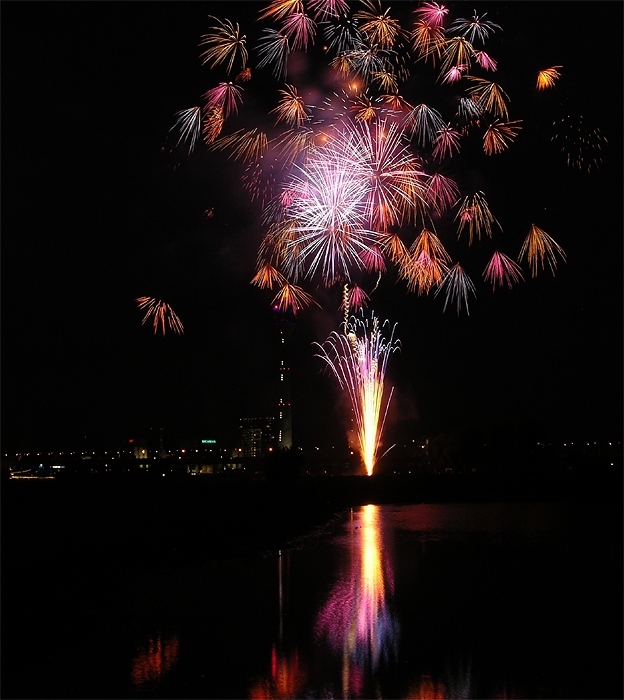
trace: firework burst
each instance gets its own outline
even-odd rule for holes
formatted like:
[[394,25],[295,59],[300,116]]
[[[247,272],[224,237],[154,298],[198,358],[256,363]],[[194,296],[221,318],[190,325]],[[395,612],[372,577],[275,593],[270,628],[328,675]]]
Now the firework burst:
[[562,248],[545,232],[533,224],[523,244],[518,260],[520,261],[525,254],[534,278],[537,274],[539,265],[544,270],[544,262],[547,262],[551,271],[554,275],[557,265],[555,254],[559,254],[564,261],[566,260],[566,255]]
[[443,311],[446,311],[447,305],[454,302],[457,307],[457,314],[459,315],[463,304],[469,315],[468,298],[468,294],[471,293],[476,296],[475,288],[470,278],[462,267],[456,263],[447,273],[444,279],[438,288],[435,294],[436,296],[443,291],[445,291],[445,302]]
[[561,75],[557,69],[562,68],[562,66],[556,66],[551,68],[540,71],[538,75],[536,88],[537,87],[538,90],[542,90],[554,87],[554,83]]
[[246,37],[240,35],[239,24],[235,25],[227,19],[222,21],[214,17],[210,17],[218,22],[218,26],[212,28],[201,40],[200,46],[207,45],[209,48],[201,54],[203,64],[209,64],[211,68],[228,60],[226,71],[230,73],[238,56],[242,63],[241,71],[245,69],[248,56],[246,45]]
[[502,287],[505,282],[510,290],[513,284],[524,280],[521,269],[518,264],[502,253],[495,251],[486,268],[483,275],[484,279],[492,284],[493,290],[496,290],[497,285]]
[[[492,236],[494,225],[503,230],[488,208],[485,192],[472,190],[471,160],[512,151],[523,122],[509,119],[511,100],[502,85],[483,76],[496,70],[500,61],[484,45],[503,28],[476,11],[456,18],[446,5],[424,1],[412,14],[395,5],[392,12],[378,0],[363,0],[355,9],[344,0],[270,0],[256,16],[274,26],[258,29],[253,47],[237,23],[212,17],[212,26],[201,40],[203,65],[237,77],[216,82],[202,96],[201,105],[175,114],[176,145],[194,151],[201,135],[209,150],[227,149],[231,159],[241,164],[241,178],[252,199],[261,203],[264,234],[253,284],[263,289],[277,286],[283,291],[275,303],[289,305],[298,284],[314,279],[329,287],[356,279],[367,292],[380,274],[393,273],[417,294],[446,290],[446,303],[465,307],[474,287],[465,271],[447,255],[433,230],[448,236],[454,210],[458,241],[465,232],[468,246]],[[584,136],[588,129],[577,129],[580,139],[564,126],[554,139],[575,168],[581,161],[580,148],[585,150],[584,168],[597,168],[603,139],[594,139],[599,148],[592,150]],[[533,232],[522,250],[532,270],[548,263],[552,270],[560,249],[550,240]],[[496,251],[482,277],[495,289],[518,281],[520,274],[508,257]],[[257,120],[250,126],[228,128],[242,108],[242,96]],[[539,72],[538,90],[552,88],[561,65]],[[261,122],[255,93],[259,84],[271,102]],[[310,69],[315,70],[324,59],[323,80],[310,81]],[[291,52],[299,53],[286,83],[287,65]],[[259,81],[255,69],[265,70]],[[333,85],[324,95],[322,85]]]

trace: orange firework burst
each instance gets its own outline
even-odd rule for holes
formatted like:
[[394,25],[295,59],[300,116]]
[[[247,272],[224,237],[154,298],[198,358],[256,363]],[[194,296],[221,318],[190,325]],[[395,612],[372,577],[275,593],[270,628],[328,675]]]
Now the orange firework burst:
[[490,212],[488,205],[484,197],[483,192],[479,191],[473,195],[466,197],[460,207],[456,216],[456,220],[459,218],[458,239],[466,227],[468,228],[469,240],[469,245],[472,244],[474,234],[480,241],[482,232],[491,238],[492,234],[491,226],[493,222],[500,225]]
[[562,248],[546,233],[532,223],[530,231],[523,244],[518,260],[520,262],[525,253],[534,278],[537,275],[538,265],[541,264],[541,268],[544,269],[544,261],[547,261],[553,275],[557,266],[556,253],[560,255],[565,263],[566,255]]
[[217,20],[219,26],[210,28],[209,32],[203,36],[199,46],[208,45],[208,49],[201,54],[203,64],[211,63],[211,68],[229,59],[226,71],[230,74],[235,60],[238,55],[243,64],[241,70],[245,71],[248,55],[246,47],[246,36],[240,36],[239,24],[234,25],[231,21],[226,19],[222,21],[211,15],[211,19]]
[[246,163],[259,160],[265,152],[268,146],[266,134],[258,129],[255,128],[248,131],[240,130],[229,135],[215,140],[209,147],[211,149],[222,150],[228,148],[232,149],[230,156],[236,160],[241,159]]
[[508,120],[508,109],[505,100],[509,101],[509,98],[501,87],[494,82],[473,76],[468,76],[468,80],[472,81],[473,86],[467,90],[467,93],[473,97],[477,102],[482,111],[488,112],[505,120]]
[[155,335],[158,331],[160,325],[164,337],[166,325],[177,334],[182,334],[184,331],[183,326],[178,317],[168,304],[160,300],[149,297],[138,297],[136,301],[140,309],[147,309],[146,313],[142,321],[142,326],[151,317]]
[[371,102],[370,98],[365,94],[361,94],[356,97],[351,108],[354,112],[356,121],[369,121],[375,118],[376,114],[376,109]]
[[302,0],[273,0],[268,7],[264,9],[264,13],[257,19],[261,20],[271,16],[275,19],[281,19],[293,13],[303,13],[304,9]]
[[439,26],[431,25],[420,19],[416,24],[414,31],[412,33],[412,45],[419,58],[426,61],[431,55],[434,65],[436,58],[440,59],[444,48],[445,36],[443,27]]
[[284,313],[289,312],[296,316],[299,311],[313,303],[319,306],[312,296],[299,287],[290,283],[286,283],[274,298],[272,304],[274,310]]
[[272,289],[275,283],[281,286],[286,285],[286,279],[276,268],[269,264],[264,264],[259,268],[257,273],[251,281],[251,283],[262,289],[267,288]]
[[559,73],[558,68],[562,68],[562,66],[555,66],[548,69],[543,70],[539,72],[536,86],[538,90],[542,90],[554,87],[554,81],[559,78],[561,74]]
[[499,153],[508,148],[510,143],[514,140],[517,134],[516,132],[523,127],[516,125],[521,123],[522,120],[517,120],[513,122],[504,123],[497,119],[493,123],[489,125],[484,135],[484,150],[487,155],[491,155],[494,153]]
[[471,63],[471,59],[474,55],[474,50],[472,44],[466,39],[462,37],[454,37],[449,39],[445,40],[443,47],[443,57],[440,70],[442,75],[446,74],[452,67],[464,66],[468,69]]
[[418,290],[419,294],[430,290],[433,285],[440,285],[448,271],[451,259],[439,238],[431,231],[423,229],[410,248],[409,255],[401,271],[402,275],[407,281],[409,290]]
[[368,42],[372,45],[378,45],[383,49],[387,49],[392,47],[401,30],[399,22],[389,16],[389,9],[382,13],[380,3],[375,4],[372,0],[363,0],[366,9],[355,14],[355,19],[365,20],[360,26],[360,30],[367,38]]
[[206,112],[204,116],[204,122],[202,130],[202,134],[205,142],[208,146],[218,137],[222,130],[225,119],[222,107],[215,106]]
[[277,107],[268,113],[277,113],[276,125],[281,121],[285,121],[291,126],[301,126],[308,118],[304,102],[302,97],[298,95],[297,90],[294,86],[286,84],[283,90],[278,91],[282,97]]

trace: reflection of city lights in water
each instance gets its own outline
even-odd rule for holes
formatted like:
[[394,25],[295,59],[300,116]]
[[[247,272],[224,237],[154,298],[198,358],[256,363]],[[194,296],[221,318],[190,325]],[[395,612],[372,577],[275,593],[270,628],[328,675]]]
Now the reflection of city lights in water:
[[163,675],[169,672],[178,659],[179,641],[177,634],[162,640],[159,632],[155,638],[150,638],[147,647],[141,647],[138,654],[133,660],[131,672],[132,683],[136,686],[142,686],[149,683],[160,681]]
[[[474,697],[470,663],[465,667],[461,664],[455,673],[446,672],[443,679],[437,678],[430,675],[422,675],[418,680],[411,683],[404,700],[447,700],[451,698],[458,700],[467,700]],[[505,693],[491,696],[504,700],[508,697]]]
[[351,562],[349,571],[334,586],[326,603],[319,612],[315,630],[317,636],[326,638],[332,650],[343,657],[343,692],[345,696],[360,695],[363,671],[367,669],[375,670],[381,657],[388,658],[391,653],[396,654],[398,639],[398,624],[388,607],[387,594],[393,592],[393,576],[387,562],[382,560],[382,541],[378,506],[368,505],[363,508],[360,528],[352,530]]
[[288,606],[287,587],[284,583],[284,577],[288,581],[289,563],[290,559],[287,551],[283,556],[281,550],[277,559],[278,575],[279,625],[278,643],[272,645],[270,668],[270,673],[257,678],[249,690],[249,698],[256,700],[267,698],[277,699],[302,697],[308,679],[305,668],[300,659],[298,649],[295,645],[293,652],[284,653],[284,620],[285,610]]
[[280,653],[274,644],[272,648],[270,675],[259,678],[249,690],[249,697],[253,700],[260,700],[266,698],[294,698],[301,697],[306,686],[307,676],[300,661],[297,649],[289,654]]

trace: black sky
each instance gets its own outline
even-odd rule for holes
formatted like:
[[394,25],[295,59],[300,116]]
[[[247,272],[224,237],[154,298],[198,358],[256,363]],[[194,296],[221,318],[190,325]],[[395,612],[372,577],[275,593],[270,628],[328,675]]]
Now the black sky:
[[[238,169],[222,157],[198,154],[176,168],[164,145],[176,111],[193,106],[216,79],[200,64],[197,44],[210,25],[209,15],[238,18],[252,31],[260,4],[197,2],[2,2],[2,450],[76,449],[91,442],[117,448],[123,439],[142,436],[149,426],[163,426],[171,436],[226,438],[241,416],[271,413],[277,335],[269,312],[270,295],[250,285],[261,231],[257,209],[240,185]],[[511,98],[511,117],[525,122],[512,152],[488,160],[486,180],[514,255],[532,222],[544,229],[565,249],[568,258],[554,278],[548,273],[495,295],[481,282],[468,316],[442,310],[442,299],[421,298],[384,279],[372,302],[377,316],[396,322],[403,350],[391,360],[389,374],[396,392],[390,418],[391,430],[403,438],[481,424],[539,422],[553,439],[622,439],[622,6],[621,2],[488,3],[478,5],[503,26],[500,67]],[[293,336],[293,405],[296,442],[305,447],[345,438],[337,393],[310,344],[324,339],[340,320],[336,298],[321,292],[325,308],[304,314]],[[609,140],[600,172],[590,175],[567,168],[550,143],[550,117],[581,114]],[[167,299],[184,322],[185,335],[153,336],[133,301],[143,295]],[[558,91],[537,94],[533,84],[539,68],[563,65]]]

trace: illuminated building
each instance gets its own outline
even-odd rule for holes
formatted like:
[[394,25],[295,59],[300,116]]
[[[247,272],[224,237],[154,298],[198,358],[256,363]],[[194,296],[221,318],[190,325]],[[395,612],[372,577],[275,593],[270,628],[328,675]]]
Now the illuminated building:
[[275,436],[274,429],[275,419],[271,417],[263,417],[261,418],[241,418],[239,426],[239,436],[241,448],[240,456],[247,458],[254,458],[263,456],[272,448],[275,443]]
[[277,411],[276,429],[277,447],[281,449],[291,449],[293,444],[292,433],[291,388],[291,375],[289,345],[289,340],[295,326],[295,319],[291,313],[275,311],[275,321],[279,334],[278,364]]

